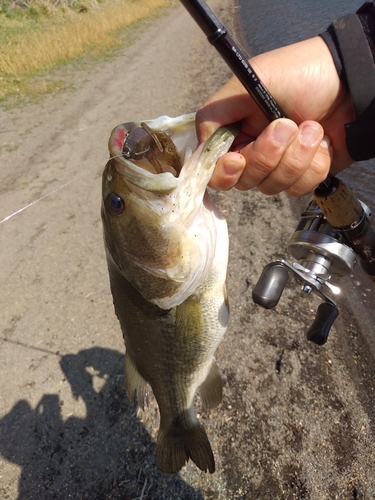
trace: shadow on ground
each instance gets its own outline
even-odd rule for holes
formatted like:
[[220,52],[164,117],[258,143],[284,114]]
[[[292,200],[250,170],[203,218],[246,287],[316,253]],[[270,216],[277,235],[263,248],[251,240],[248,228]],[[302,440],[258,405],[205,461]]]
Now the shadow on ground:
[[[147,495],[148,499],[172,499],[180,498],[202,500],[202,494],[188,486],[178,475],[172,476],[159,473],[155,467],[155,446],[136,414],[136,408],[127,399],[124,387],[124,355],[114,350],[99,348],[92,348],[80,351],[77,355],[66,355],[61,357],[61,367],[75,397],[83,399],[86,407],[86,418],[71,417],[63,420],[61,414],[62,402],[57,394],[44,394],[34,411],[26,400],[20,400],[0,422],[0,451],[4,458],[22,467],[19,483],[19,500],[37,500],[55,498],[133,500]],[[100,391],[95,390],[93,380],[94,375],[104,381]]]

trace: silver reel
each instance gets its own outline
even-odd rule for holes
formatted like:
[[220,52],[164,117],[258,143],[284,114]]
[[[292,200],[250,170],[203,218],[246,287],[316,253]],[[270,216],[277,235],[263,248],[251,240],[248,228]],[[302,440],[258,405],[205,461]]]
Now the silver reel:
[[[288,253],[297,260],[291,264],[287,260],[281,259],[271,263],[266,266],[253,290],[253,301],[267,309],[275,307],[278,303],[290,275],[301,285],[301,290],[307,294],[315,293],[321,297],[324,301],[318,308],[315,319],[307,333],[307,338],[319,345],[323,345],[327,340],[331,326],[339,314],[336,301],[333,297],[339,295],[341,291],[339,287],[332,284],[330,278],[339,278],[352,273],[357,261],[357,257],[353,250],[345,243],[342,234],[330,225],[316,202],[312,199],[302,214],[299,222],[287,245]],[[361,202],[362,206],[367,217],[371,218],[371,213],[368,207]]]

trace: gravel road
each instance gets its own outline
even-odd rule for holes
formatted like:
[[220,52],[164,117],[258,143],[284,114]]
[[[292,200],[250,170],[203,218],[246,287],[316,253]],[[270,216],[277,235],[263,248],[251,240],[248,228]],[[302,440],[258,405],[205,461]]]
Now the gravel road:
[[[289,284],[276,310],[265,311],[252,304],[251,290],[265,264],[285,254],[286,243],[294,229],[305,200],[292,200],[283,195],[266,197],[256,192],[216,193],[214,197],[228,221],[231,240],[228,286],[231,302],[231,324],[216,356],[224,378],[224,402],[218,409],[200,416],[207,430],[216,459],[217,472],[213,475],[201,473],[191,462],[175,477],[157,472],[154,463],[158,418],[155,402],[143,413],[129,403],[124,392],[124,348],[120,329],[113,310],[102,241],[100,214],[101,174],[108,156],[107,141],[111,130],[119,123],[167,114],[173,116],[196,110],[230,75],[226,67],[181,6],[173,4],[162,17],[131,31],[132,42],[112,58],[84,68],[68,67],[50,77],[67,80],[72,89],[18,109],[0,111],[0,220],[36,200],[40,200],[0,225],[1,266],[0,405],[0,498],[25,500],[76,499],[164,500],[168,499],[271,500],[373,500],[375,496],[375,443],[374,368],[375,346],[373,324],[374,301],[361,273],[346,281],[339,316],[324,348],[307,343],[304,333],[320,300],[301,295],[294,283]],[[233,27],[237,11],[232,0],[211,0],[210,4],[227,25]]]

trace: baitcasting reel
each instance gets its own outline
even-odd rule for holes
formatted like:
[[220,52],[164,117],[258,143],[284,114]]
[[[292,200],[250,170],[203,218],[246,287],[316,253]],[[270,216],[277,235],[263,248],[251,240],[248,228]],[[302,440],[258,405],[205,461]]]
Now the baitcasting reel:
[[[318,308],[315,319],[307,332],[307,339],[319,345],[323,345],[327,340],[331,326],[339,314],[335,298],[340,292],[340,288],[334,285],[330,281],[332,277],[339,278],[352,273],[358,259],[357,255],[349,245],[343,229],[331,226],[317,202],[316,197],[311,199],[287,245],[288,253],[297,260],[292,264],[283,259],[271,263],[266,266],[253,290],[253,301],[267,309],[275,307],[279,301],[290,274],[300,284],[303,292],[307,294],[315,293],[321,297],[324,301]],[[360,201],[362,216],[368,220],[371,216],[369,208]]]

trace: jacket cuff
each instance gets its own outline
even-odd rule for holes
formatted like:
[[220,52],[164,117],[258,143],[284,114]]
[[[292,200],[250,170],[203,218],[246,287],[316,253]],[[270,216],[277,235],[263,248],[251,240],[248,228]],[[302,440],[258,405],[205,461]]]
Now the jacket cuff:
[[334,21],[329,27],[326,32],[321,35],[331,52],[337,70],[341,80],[351,96],[356,118],[354,122],[345,124],[346,142],[349,154],[356,161],[364,160],[375,157],[375,68],[374,64],[375,42],[375,7],[373,2],[367,2],[354,14],[349,14]]

